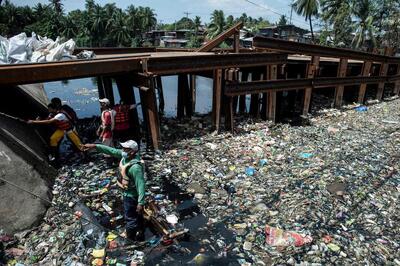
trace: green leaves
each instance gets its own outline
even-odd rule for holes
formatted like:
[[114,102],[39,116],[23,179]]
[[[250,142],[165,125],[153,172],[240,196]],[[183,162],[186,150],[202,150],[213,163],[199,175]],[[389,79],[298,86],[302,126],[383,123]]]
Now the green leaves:
[[148,31],[154,29],[157,23],[156,15],[152,9],[148,7],[135,7],[131,5],[124,11],[116,6],[114,3],[103,5],[98,4],[93,0],[86,0],[85,6],[85,10],[76,10],[72,11],[67,14],[63,14],[62,4],[60,0],[50,0],[48,4],[38,4],[32,8],[27,6],[21,7],[17,7],[9,1],[5,1],[0,7],[0,35],[12,36],[24,31],[29,34],[33,31],[40,35],[45,35],[54,39],[60,35],[66,38],[73,38],[77,42],[78,46],[139,46],[143,41],[143,34]]

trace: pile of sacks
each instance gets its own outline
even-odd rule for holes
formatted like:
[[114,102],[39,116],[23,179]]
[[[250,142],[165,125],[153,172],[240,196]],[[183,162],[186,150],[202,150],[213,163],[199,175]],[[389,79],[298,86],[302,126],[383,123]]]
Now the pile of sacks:
[[76,59],[76,57],[72,55],[75,47],[75,42],[71,39],[63,43],[60,37],[59,37],[54,41],[50,38],[38,36],[33,32],[31,37],[27,37],[26,33],[21,33],[8,39],[0,36],[0,64],[8,64],[31,63],[48,62],[72,59]]

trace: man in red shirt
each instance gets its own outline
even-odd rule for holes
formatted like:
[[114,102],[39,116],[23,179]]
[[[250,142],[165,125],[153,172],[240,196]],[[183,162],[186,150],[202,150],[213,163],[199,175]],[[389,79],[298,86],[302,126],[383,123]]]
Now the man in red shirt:
[[110,101],[106,98],[104,98],[99,100],[101,107],[102,112],[101,117],[101,125],[98,131],[98,134],[103,144],[107,146],[113,147],[114,145],[113,141],[114,119],[115,115],[113,110],[111,108]]

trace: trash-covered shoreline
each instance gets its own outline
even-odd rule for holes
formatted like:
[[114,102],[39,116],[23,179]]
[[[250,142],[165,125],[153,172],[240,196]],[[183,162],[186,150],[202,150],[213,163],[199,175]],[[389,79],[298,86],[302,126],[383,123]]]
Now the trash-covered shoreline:
[[[144,155],[146,160],[148,197],[153,197],[164,210],[165,215],[176,214],[182,224],[201,215],[204,222],[190,228],[188,239],[163,246],[158,244],[157,236],[148,236],[145,248],[138,247],[118,253],[108,247],[115,236],[89,234],[81,227],[84,222],[74,208],[81,201],[100,217],[106,217],[109,211],[118,212],[118,189],[113,187],[116,177],[116,165],[108,165],[101,155],[92,155],[92,162],[72,163],[60,170],[53,192],[53,202],[64,207],[60,210],[51,206],[41,226],[8,239],[2,238],[10,265],[89,265],[102,265],[93,255],[106,246],[106,254],[101,256],[103,265],[125,265],[134,258],[139,263],[173,265],[185,264],[208,265],[218,264],[243,265],[300,264],[304,265],[349,264],[400,265],[399,247],[400,243],[399,203],[400,191],[399,158],[400,138],[400,100],[396,100],[365,107],[359,107],[346,110],[324,109],[309,118],[309,125],[293,127],[286,124],[273,125],[266,122],[243,119],[239,120],[236,134],[224,133],[218,135],[210,132],[210,121],[208,117],[196,117],[190,120],[179,121],[172,119],[162,121],[163,152]],[[198,208],[179,216],[179,206],[163,187],[164,182],[173,183],[184,193],[191,195]],[[119,234],[123,228],[116,219],[114,226]],[[117,242],[113,244],[121,248],[125,243]],[[185,241],[197,244],[186,246]],[[157,259],[153,259],[154,253],[159,254]]]

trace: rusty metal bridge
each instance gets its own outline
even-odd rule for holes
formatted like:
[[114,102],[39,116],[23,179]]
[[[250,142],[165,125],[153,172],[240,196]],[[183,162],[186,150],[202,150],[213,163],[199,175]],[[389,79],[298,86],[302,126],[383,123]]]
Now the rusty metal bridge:
[[[95,51],[97,58],[90,60],[78,60],[44,63],[9,65],[0,65],[0,87],[97,76],[98,82],[99,97],[106,97],[113,101],[112,79],[115,79],[122,100],[127,104],[136,102],[132,87],[139,87],[144,119],[148,134],[155,149],[159,149],[161,140],[159,110],[163,110],[164,106],[163,92],[161,76],[178,75],[178,118],[193,115],[196,98],[196,90],[195,75],[213,78],[212,119],[215,130],[220,131],[221,118],[224,114],[226,127],[234,131],[234,116],[238,109],[241,113],[245,108],[245,96],[251,95],[250,114],[274,121],[276,117],[277,91],[304,90],[302,113],[306,115],[309,111],[313,88],[335,88],[333,103],[338,108],[342,105],[345,86],[358,86],[358,95],[356,102],[364,103],[367,84],[377,84],[376,99],[381,100],[387,84],[391,84],[393,96],[400,93],[400,57],[393,57],[394,49],[387,48],[383,55],[295,42],[263,37],[254,37],[253,47],[249,49],[239,48],[239,31],[243,24],[239,23],[197,49],[133,48],[85,48]],[[233,48],[228,49],[215,48],[225,40],[233,36]],[[324,70],[325,65],[335,69],[335,75]],[[160,93],[158,103],[156,93]],[[247,79],[251,73],[252,80]],[[84,49],[76,49],[77,53]],[[293,70],[295,65],[297,70]]]

